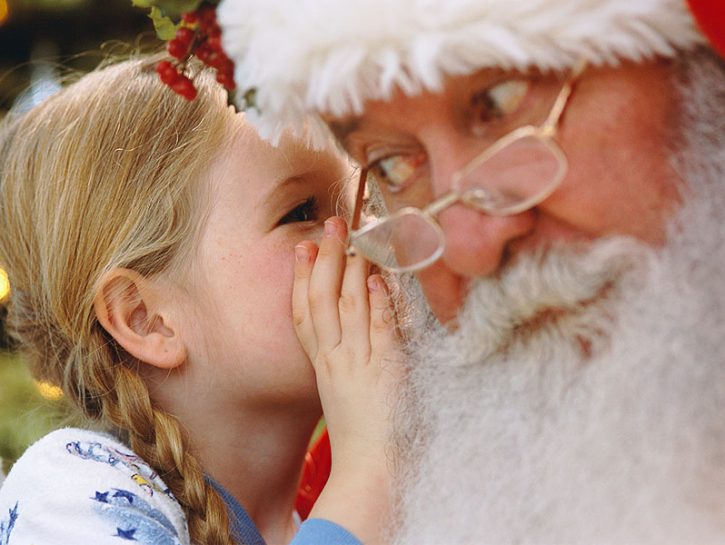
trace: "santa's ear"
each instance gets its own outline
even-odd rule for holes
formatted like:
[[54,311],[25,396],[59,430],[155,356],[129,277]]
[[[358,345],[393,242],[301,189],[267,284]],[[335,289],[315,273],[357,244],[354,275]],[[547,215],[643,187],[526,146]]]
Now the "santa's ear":
[[125,351],[140,361],[160,368],[169,369],[179,366],[186,360],[186,347],[175,328],[170,317],[162,307],[162,301],[169,299],[158,297],[158,286],[141,275],[129,269],[117,268],[105,274],[99,283],[94,300],[95,313],[101,325]]

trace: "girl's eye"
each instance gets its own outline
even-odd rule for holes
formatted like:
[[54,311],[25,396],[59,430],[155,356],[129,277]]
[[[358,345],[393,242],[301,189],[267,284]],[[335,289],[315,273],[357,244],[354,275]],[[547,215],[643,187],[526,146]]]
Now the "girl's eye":
[[471,100],[472,105],[476,114],[476,121],[480,123],[484,123],[497,120],[507,115],[514,113],[520,106],[530,87],[529,80],[519,79],[517,80],[508,80],[498,83],[479,92],[474,95]]
[[319,208],[317,198],[311,195],[308,199],[294,208],[282,217],[279,222],[279,225],[283,225],[293,223],[314,221],[318,219],[319,215]]
[[420,167],[425,163],[426,156],[422,153],[411,155],[395,155],[386,157],[375,161],[368,167],[370,172],[380,184],[384,186],[392,193],[399,192],[410,186],[415,180]]

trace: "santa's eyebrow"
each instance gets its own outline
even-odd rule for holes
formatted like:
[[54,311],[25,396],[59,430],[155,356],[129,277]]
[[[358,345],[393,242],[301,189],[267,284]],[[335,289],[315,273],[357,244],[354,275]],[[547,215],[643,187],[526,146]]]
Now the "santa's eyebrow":
[[340,144],[346,147],[346,141],[349,135],[359,129],[361,124],[361,119],[356,117],[354,118],[348,118],[344,120],[333,120],[327,121],[331,131]]

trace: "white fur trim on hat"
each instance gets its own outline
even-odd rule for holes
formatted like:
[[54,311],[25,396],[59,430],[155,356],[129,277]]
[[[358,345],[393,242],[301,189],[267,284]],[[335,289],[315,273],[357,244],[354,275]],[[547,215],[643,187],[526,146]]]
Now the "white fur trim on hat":
[[463,75],[486,67],[559,69],[571,66],[583,55],[593,64],[616,64],[621,58],[636,61],[655,55],[672,56],[676,49],[686,49],[704,41],[682,0],[222,0],[217,15],[223,30],[223,46],[236,64],[235,77],[240,89],[256,88],[255,103],[259,111],[249,110],[248,116],[264,137],[276,141],[286,126],[318,143],[323,123],[309,113],[327,113],[336,116],[361,113],[366,99],[387,99],[396,87],[408,94],[440,89],[444,75]]

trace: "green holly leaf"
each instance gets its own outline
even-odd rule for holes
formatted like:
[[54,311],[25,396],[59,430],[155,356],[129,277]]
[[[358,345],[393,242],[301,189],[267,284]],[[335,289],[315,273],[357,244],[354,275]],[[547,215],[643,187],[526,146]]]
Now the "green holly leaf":
[[[132,0],[132,4],[136,7],[158,9],[162,17],[168,17],[172,22],[179,23],[182,13],[196,11],[200,5],[205,1],[203,0]],[[218,4],[218,0],[207,0],[208,2],[215,5]]]
[[256,103],[256,99],[257,89],[253,87],[245,90],[242,98],[243,100],[243,110],[251,109],[255,109],[259,112],[260,111]]
[[[161,11],[164,16],[168,17],[174,21],[179,21],[183,13],[195,11],[202,3],[203,0],[153,0],[153,4]],[[149,0],[140,0],[143,1],[151,1]]]
[[237,95],[236,90],[227,90],[227,106],[232,106],[235,112],[235,113],[239,113],[239,109],[237,103]]
[[179,25],[175,23],[172,19],[164,15],[159,8],[154,6],[149,14],[157,34],[161,40],[168,41],[174,38]]
[[204,3],[218,6],[219,0],[132,0],[132,4],[137,7],[144,8],[150,8],[149,16],[152,20],[157,34],[160,39],[167,41],[173,39],[176,32],[178,30],[182,14],[195,11]]

